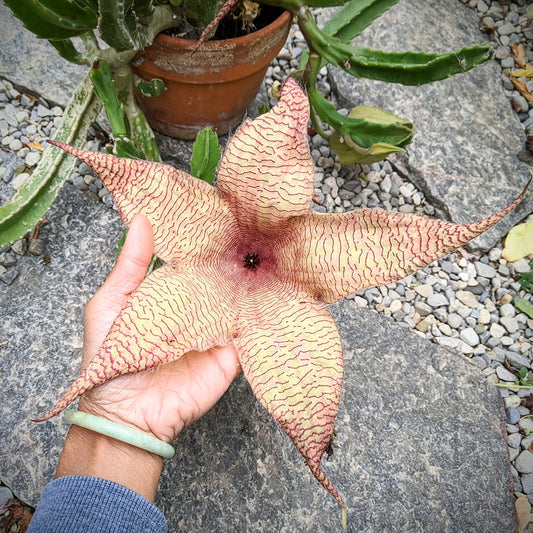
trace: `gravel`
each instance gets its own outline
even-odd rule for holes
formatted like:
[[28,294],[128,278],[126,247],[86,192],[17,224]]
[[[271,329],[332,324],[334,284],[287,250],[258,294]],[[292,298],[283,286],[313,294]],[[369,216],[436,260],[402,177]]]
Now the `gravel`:
[[[395,319],[424,337],[470,358],[491,383],[512,384],[518,380],[517,372],[521,367],[532,368],[533,319],[516,309],[512,302],[516,297],[532,299],[532,295],[523,290],[514,278],[530,270],[527,258],[510,264],[503,258],[501,244],[470,261],[459,252],[455,252],[398,282],[379,288],[371,288],[350,297],[357,306],[371,308]],[[432,216],[436,211],[420,191],[396,172],[388,161],[367,165],[341,165],[324,140],[316,134],[309,140],[316,167],[315,183],[318,202],[313,207],[318,212],[342,212],[362,207],[373,207]],[[0,81],[0,206],[10,200],[30,176],[40,159],[48,138],[53,135],[61,119],[62,109],[38,96],[22,93],[7,80]],[[523,98],[509,81],[509,74],[515,69],[511,45],[523,43],[527,61],[533,65],[533,6],[522,0],[513,1],[461,0],[477,11],[482,25],[495,47],[495,56],[501,65],[503,87],[527,134],[533,136],[533,103]],[[533,443],[533,420],[525,401],[531,390],[503,387],[499,391],[505,403],[509,451],[517,498],[525,495],[533,504],[533,454],[528,449]],[[31,253],[36,261],[45,261],[46,250],[41,240],[25,238],[0,250],[0,285],[12,283],[18,276],[17,258]],[[283,81],[287,71],[296,68],[304,45],[299,30],[294,31],[280,54],[293,58],[268,67],[266,87],[276,80]],[[112,199],[101,182],[83,162],[69,178],[73,186],[112,207]],[[324,67],[318,79],[318,87],[327,97],[331,90]],[[103,149],[97,141],[90,140],[85,148],[92,150]],[[533,91],[533,80],[528,85]],[[525,378],[533,379],[533,373]]]

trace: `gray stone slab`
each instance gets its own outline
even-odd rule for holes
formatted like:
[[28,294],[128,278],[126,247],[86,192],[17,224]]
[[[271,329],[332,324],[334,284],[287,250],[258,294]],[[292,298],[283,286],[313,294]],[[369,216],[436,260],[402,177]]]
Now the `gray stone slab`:
[[[496,61],[491,61],[471,71],[421,87],[408,87],[371,80],[353,78],[337,68],[330,68],[329,77],[340,105],[349,108],[363,104],[381,107],[412,121],[418,129],[414,141],[407,149],[407,158],[399,158],[399,168],[404,167],[409,179],[423,190],[428,199],[450,220],[460,223],[471,222],[485,217],[504,206],[520,192],[530,177],[528,166],[517,158],[517,153],[524,148],[525,137],[520,123],[503,91],[500,69]],[[480,32],[477,14],[456,0],[401,1],[377,20],[354,41],[355,45],[397,52],[407,51],[448,52],[461,47],[486,42],[487,38]],[[533,194],[517,210],[497,226],[471,244],[472,249],[486,249],[491,247],[515,224],[533,210]],[[329,16],[324,13],[320,24]]]
[[123,227],[118,214],[66,184],[47,216],[48,223],[42,226],[39,236],[44,242],[44,253],[50,255],[50,264],[44,264],[42,256],[35,257],[28,254],[18,260],[17,268],[21,273],[9,287],[0,282],[0,403],[3,421],[0,437],[0,479],[10,486],[21,499],[35,505],[46,481],[53,476],[66,428],[60,419],[48,424],[35,424],[29,420],[53,405],[68,382],[79,372],[81,357],[83,318],[83,310],[86,303],[103,282],[114,261],[117,243]]
[[[346,373],[334,452],[324,468],[348,503],[350,531],[509,532],[515,528],[506,445],[502,436],[504,413],[498,392],[488,384],[476,368],[460,356],[431,343],[374,312],[355,308],[353,302],[345,301],[333,307],[344,343]],[[11,286],[0,286],[0,398],[4,429],[0,434],[0,478],[21,498],[34,506],[44,485],[52,478],[66,429],[61,417],[37,426],[28,419],[50,407],[79,371],[83,307],[110,271],[121,226],[116,213],[66,185],[39,234],[52,261],[45,266],[41,257],[24,256],[20,261],[21,273]],[[246,381],[240,377],[210,414],[178,437],[176,458],[166,461],[157,501],[169,519],[169,531],[253,531],[271,532],[308,531],[340,531],[340,508],[314,480],[295,448],[256,401]]]
[[81,66],[72,64],[60,57],[55,48],[50,45],[46,40],[38,39],[24,27],[2,0],[0,4],[0,34],[2,38],[2,44],[0,48],[0,77],[5,77],[14,83],[39,94],[49,101],[64,105],[69,102],[72,94],[85,75],[88,70],[88,66]]
[[[349,532],[423,531],[428,532],[475,532],[487,530],[506,533],[515,529],[506,446],[502,436],[503,412],[499,395],[463,357],[432,344],[371,311],[355,309],[352,303],[345,301],[336,305],[334,311],[343,338],[346,372],[341,406],[336,425],[336,447],[330,460],[324,460],[324,469],[347,501]],[[206,417],[180,435],[176,442],[177,456],[166,463],[157,501],[169,520],[169,531],[250,531],[273,532],[306,531],[340,531],[338,506],[317,484],[288,439],[256,402],[246,381],[241,377]]]

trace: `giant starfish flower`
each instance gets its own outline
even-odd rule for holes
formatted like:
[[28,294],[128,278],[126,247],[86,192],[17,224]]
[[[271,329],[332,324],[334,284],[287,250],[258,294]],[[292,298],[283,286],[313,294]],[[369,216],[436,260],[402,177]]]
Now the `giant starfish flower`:
[[191,350],[201,351],[234,342],[243,371],[258,399],[291,438],[317,479],[340,504],[343,500],[321,469],[321,458],[331,438],[341,390],[343,363],[340,336],[326,305],[369,286],[384,284],[400,279],[462,245],[497,223],[520,202],[525,192],[507,208],[481,222],[459,225],[418,216],[375,209],[361,209],[343,214],[321,214],[311,211],[314,169],[307,142],[308,102],[297,82],[288,79],[276,108],[253,121],[247,120],[231,140],[220,163],[216,188],[164,164],[118,158],[106,154],[86,152],[58,143],[54,143],[93,167],[110,191],[127,226],[137,212],[146,215],[154,228],[155,252],[166,264],[148,276],[126,303],[96,356],[53,408],[39,420],[50,419],[85,392],[123,374],[139,372],[177,359]]

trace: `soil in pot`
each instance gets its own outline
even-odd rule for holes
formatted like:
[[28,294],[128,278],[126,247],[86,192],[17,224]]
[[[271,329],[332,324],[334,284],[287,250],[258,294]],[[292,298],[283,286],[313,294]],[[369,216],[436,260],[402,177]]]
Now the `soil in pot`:
[[153,44],[138,55],[132,62],[132,70],[137,77],[149,83],[153,78],[162,80],[166,89],[158,96],[150,97],[137,93],[139,104],[153,128],[165,134],[182,139],[193,139],[200,130],[208,127],[223,135],[240,124],[248,107],[257,95],[269,64],[280,51],[287,38],[291,23],[291,13],[273,9],[270,16],[274,18],[272,22],[252,33],[235,38],[206,41],[195,54],[196,41],[174,37],[163,33],[157,36]]

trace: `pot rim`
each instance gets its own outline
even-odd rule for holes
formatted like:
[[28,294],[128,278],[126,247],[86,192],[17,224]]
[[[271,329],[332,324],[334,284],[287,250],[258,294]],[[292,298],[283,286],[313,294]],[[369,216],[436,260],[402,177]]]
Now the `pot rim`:
[[[258,39],[271,33],[284,26],[293,15],[285,9],[277,18],[268,25],[258,30],[243,36],[227,39],[206,41],[202,44],[202,48],[216,48],[227,43],[238,45],[245,45],[250,41]],[[195,49],[198,41],[197,40],[185,39],[164,34],[165,33],[158,33],[153,41],[161,45],[175,46],[176,41],[180,42],[180,48],[188,48]]]

